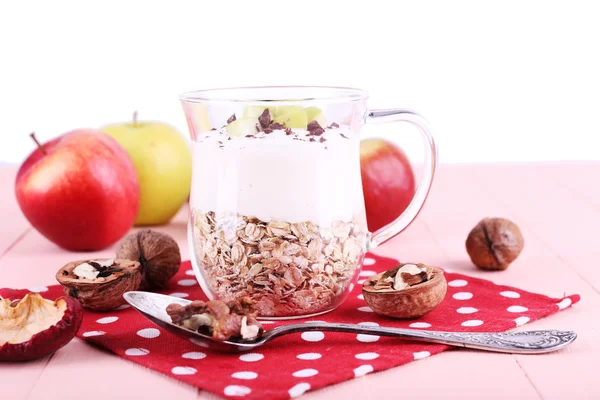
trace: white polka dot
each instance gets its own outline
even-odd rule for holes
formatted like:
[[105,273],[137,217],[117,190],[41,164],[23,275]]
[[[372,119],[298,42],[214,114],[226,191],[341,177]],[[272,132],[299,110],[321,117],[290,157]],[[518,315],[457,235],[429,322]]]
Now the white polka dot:
[[356,297],[360,300],[364,300],[364,298],[363,294],[361,294]]
[[292,399],[293,398],[300,396],[310,389],[311,388],[310,384],[303,382],[304,383],[299,383],[294,386],[290,389],[289,388],[288,393]]
[[379,326],[379,324],[375,322],[365,321],[367,322],[362,322],[358,323],[358,325],[371,326]]
[[202,339],[190,338],[189,341],[197,345],[205,348],[209,348],[210,346],[207,342],[200,340]]
[[557,305],[560,310],[564,309],[568,307],[572,304],[572,302],[571,298],[564,298],[561,302],[557,303]]
[[375,335],[363,334],[358,334],[357,337],[358,342],[367,343],[375,342],[379,340],[380,336]]
[[530,318],[528,317],[522,316],[515,319],[516,326],[521,326],[529,322],[530,320]]
[[323,356],[321,354],[317,353],[305,353],[297,355],[297,358],[303,360],[314,360],[319,359]]
[[452,297],[457,300],[468,300],[472,298],[473,296],[473,294],[469,292],[456,292]]
[[349,286],[349,292],[352,292],[353,291],[355,286],[354,283],[351,283]]
[[515,313],[528,311],[528,308],[521,306],[511,306],[507,308],[507,311],[510,312]]
[[362,306],[364,307],[360,307],[359,306],[358,311],[365,312],[374,312],[371,308],[367,306]]
[[457,309],[457,312],[461,314],[470,314],[475,313],[479,311],[477,308],[471,307],[461,307]]
[[375,271],[368,270],[364,270],[360,272],[359,276],[364,277],[369,277],[377,274],[376,273]]
[[376,261],[372,258],[368,257],[365,257],[363,261],[363,265],[369,266],[375,264]]
[[480,320],[469,320],[462,322],[461,325],[467,327],[474,327],[482,325],[484,322]]
[[360,279],[356,282],[361,285],[365,283],[364,282],[367,280],[365,279]]
[[186,275],[191,276],[195,276],[195,274],[193,270],[191,268],[189,271],[188,269],[185,273]]
[[360,353],[355,355],[355,358],[362,360],[371,360],[375,359],[379,357],[379,354],[374,352],[368,352],[364,353]]
[[124,304],[114,309],[116,310],[117,311],[118,311],[130,308],[131,306],[128,304]]
[[182,358],[187,359],[192,359],[196,360],[203,359],[207,356],[205,353],[199,352],[187,352],[182,355]]
[[264,325],[267,324],[273,324],[276,322],[272,321],[265,321],[261,320],[260,323]]
[[501,294],[499,295],[509,298],[520,298],[520,294],[516,292],[512,291],[504,291],[499,293]]
[[315,331],[313,332],[303,332],[301,335],[302,339],[309,342],[317,342],[323,340],[325,336],[323,332]]
[[373,371],[374,370],[372,366],[373,365],[362,365],[354,369],[354,374],[356,378],[361,377]]
[[238,379],[249,380],[256,379],[258,376],[258,374],[254,372],[248,371],[239,371],[241,372],[236,372],[231,375],[234,378]]
[[292,374],[294,377],[301,378],[314,376],[318,374],[319,372],[317,371],[319,370],[307,368],[309,369],[304,369],[297,371]]
[[158,329],[152,328],[146,328],[138,331],[137,334],[138,336],[149,339],[158,337],[160,335],[160,331]]
[[35,292],[39,293],[46,292],[49,290],[46,286],[33,286],[26,289],[29,290],[31,292]]
[[430,356],[431,355],[430,352],[426,351],[419,351],[421,352],[417,352],[413,353],[413,356],[415,360],[417,360],[425,358]]
[[171,372],[176,375],[192,375],[196,373],[197,371],[195,368],[182,366],[177,366],[172,369]]
[[242,361],[249,362],[253,362],[261,360],[264,358],[264,355],[259,353],[248,353],[240,356],[239,359]]
[[109,324],[114,322],[118,320],[118,317],[114,316],[109,316],[111,317],[104,317],[97,320],[96,322],[102,324]]
[[149,350],[141,348],[130,348],[125,351],[125,353],[126,355],[131,356],[141,356],[149,354]]
[[463,287],[468,285],[468,283],[466,280],[460,279],[456,279],[458,280],[453,280],[449,282],[448,281],[448,286],[455,287]]
[[225,386],[224,393],[226,396],[238,396],[240,397],[245,396],[251,393],[251,389],[245,386],[237,385],[230,385],[226,387]]
[[179,280],[177,283],[182,286],[193,286],[197,284],[197,281],[194,279],[182,279],[184,280]]
[[413,328],[427,328],[431,327],[431,324],[423,322],[414,322],[416,323],[411,323],[409,326]]
[[104,331],[87,331],[89,332],[85,332],[81,335],[84,337],[90,337],[106,335]]
[[171,293],[170,296],[181,298],[185,298],[189,296],[189,294],[188,293],[178,292],[174,292],[176,293]]

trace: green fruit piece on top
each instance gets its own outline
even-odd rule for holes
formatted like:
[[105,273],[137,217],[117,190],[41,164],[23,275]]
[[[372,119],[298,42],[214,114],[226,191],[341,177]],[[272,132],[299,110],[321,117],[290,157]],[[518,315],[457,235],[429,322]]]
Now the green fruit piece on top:
[[244,109],[244,112],[243,117],[246,118],[252,118],[256,119],[263,113],[266,108],[268,108],[272,119],[275,114],[276,110],[276,108],[272,106],[271,107],[259,106],[249,106]]
[[239,136],[245,136],[251,134],[257,134],[256,126],[257,122],[256,118],[242,118],[232,122],[226,126],[227,131],[230,136],[238,137]]
[[316,107],[308,107],[304,109],[305,113],[306,111],[308,123],[314,120],[318,122],[323,128],[327,125],[325,117],[320,109]]
[[274,115],[277,116],[303,111],[303,108],[300,106],[279,106],[281,107],[277,107],[277,108]]
[[304,110],[300,109],[300,111],[288,113],[276,116],[272,121],[276,123],[284,123],[286,128],[301,128],[306,129],[308,123],[307,119],[307,115]]

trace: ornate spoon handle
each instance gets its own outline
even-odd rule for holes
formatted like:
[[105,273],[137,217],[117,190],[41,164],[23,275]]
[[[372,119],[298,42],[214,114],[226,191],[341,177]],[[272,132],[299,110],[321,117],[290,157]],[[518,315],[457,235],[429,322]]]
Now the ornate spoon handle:
[[332,323],[311,322],[307,323],[287,325],[268,330],[262,338],[267,341],[279,336],[296,332],[313,331],[331,331],[397,337],[408,339],[490,351],[510,353],[531,354],[550,352],[565,347],[575,340],[577,336],[573,331],[546,330],[511,332],[443,332],[371,326]]

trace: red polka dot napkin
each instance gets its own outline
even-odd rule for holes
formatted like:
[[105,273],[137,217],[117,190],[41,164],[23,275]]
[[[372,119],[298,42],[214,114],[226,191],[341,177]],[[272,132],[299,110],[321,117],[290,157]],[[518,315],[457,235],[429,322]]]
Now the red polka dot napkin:
[[[296,397],[308,391],[431,356],[450,348],[444,345],[418,343],[371,335],[357,335],[338,333],[308,332],[286,336],[272,342],[254,352],[242,354],[223,354],[212,352],[187,339],[176,336],[158,327],[127,305],[107,313],[86,312],[78,337],[84,340],[107,349],[124,358],[198,387],[226,397],[244,397],[250,399],[284,399]],[[341,322],[448,331],[505,331],[561,310],[580,300],[578,294],[556,299],[510,287],[497,285],[489,281],[454,273],[447,273],[448,289],[446,298],[438,308],[423,318],[406,321],[389,319],[375,315],[362,298],[360,284],[356,286],[344,304],[334,311],[312,319],[330,322]],[[189,262],[185,262],[177,275],[163,293],[191,299],[206,299],[196,281]],[[369,254],[365,260],[361,279],[396,266],[398,261]],[[53,300],[63,294],[59,286],[30,288]],[[16,291],[1,288],[0,295],[9,298],[21,298],[28,290]],[[268,329],[286,322],[267,323],[263,326]]]

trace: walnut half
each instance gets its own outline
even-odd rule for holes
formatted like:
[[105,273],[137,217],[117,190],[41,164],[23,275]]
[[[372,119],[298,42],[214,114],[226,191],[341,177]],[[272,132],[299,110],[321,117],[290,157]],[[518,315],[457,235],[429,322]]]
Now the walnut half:
[[447,290],[447,285],[442,269],[428,266],[424,264],[401,264],[392,269],[370,277],[363,285],[363,296],[368,305],[378,314],[396,318],[415,318],[426,314],[436,308],[444,298]]
[[142,279],[140,262],[118,259],[96,259],[70,262],[59,270],[56,275],[56,279],[61,285],[65,294],[77,298],[83,307],[95,311],[108,311],[126,303],[123,297],[124,292],[138,290]]

